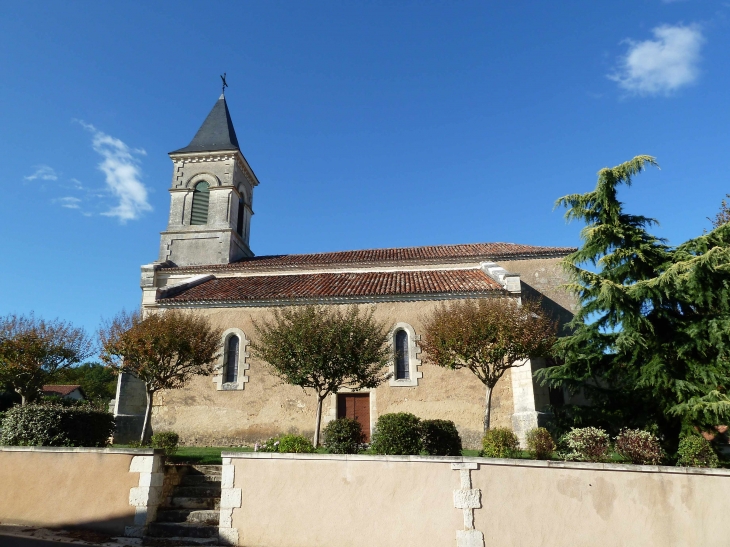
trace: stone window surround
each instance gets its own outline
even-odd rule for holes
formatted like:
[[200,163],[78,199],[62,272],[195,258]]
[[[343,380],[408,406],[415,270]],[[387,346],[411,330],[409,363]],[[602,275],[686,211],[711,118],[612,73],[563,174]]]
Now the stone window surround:
[[[245,372],[250,366],[248,359],[250,355],[246,349],[250,342],[241,329],[235,328],[230,328],[223,332],[222,341],[223,350],[216,366],[213,381],[216,385],[217,391],[243,391],[249,379]],[[239,337],[239,351],[238,374],[236,382],[228,383],[224,382],[228,340],[233,334]]]
[[[415,331],[410,324],[403,322],[399,322],[394,325],[389,334],[392,351],[394,357],[389,366],[389,371],[391,375],[389,381],[389,386],[394,387],[417,387],[420,379],[423,377],[423,373],[418,370],[422,363],[422,360],[418,356],[421,352],[418,342],[420,335],[416,335]],[[395,336],[398,330],[404,330],[408,336],[409,377],[409,379],[396,379],[395,344]]]

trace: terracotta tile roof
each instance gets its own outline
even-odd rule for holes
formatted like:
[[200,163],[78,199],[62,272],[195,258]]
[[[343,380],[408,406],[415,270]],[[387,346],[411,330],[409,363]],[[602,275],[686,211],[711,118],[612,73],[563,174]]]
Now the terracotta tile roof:
[[198,285],[169,294],[158,301],[162,304],[170,304],[190,302],[236,302],[247,301],[361,297],[404,295],[423,295],[449,293],[484,294],[502,290],[502,286],[480,270],[463,270],[400,271],[349,273],[323,273],[263,276],[229,277],[208,280]]
[[42,388],[42,392],[46,395],[55,395],[63,397],[66,396],[75,390],[82,387],[79,385],[44,385]]
[[376,249],[307,254],[273,255],[248,258],[229,264],[207,265],[163,268],[164,271],[232,271],[240,270],[314,267],[346,265],[380,264],[410,262],[456,262],[461,260],[525,258],[543,256],[563,256],[575,251],[575,248],[534,246],[510,243],[478,243],[472,244]]

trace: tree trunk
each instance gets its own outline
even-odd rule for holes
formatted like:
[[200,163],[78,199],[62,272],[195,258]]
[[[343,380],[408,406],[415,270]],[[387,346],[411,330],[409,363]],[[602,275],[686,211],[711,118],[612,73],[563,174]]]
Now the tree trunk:
[[490,428],[491,408],[491,404],[493,389],[491,386],[487,385],[486,390],[486,400],[484,420],[484,433],[486,433]]
[[146,399],[147,403],[140,440],[143,444],[146,440],[147,433],[149,426],[151,415],[152,404],[153,396],[154,392],[146,391]]
[[21,398],[21,406],[26,406],[27,403],[27,399],[25,395],[21,393],[20,392]]
[[321,418],[322,404],[323,398],[318,395],[318,400],[317,404],[316,417],[315,429],[313,439],[313,445],[316,449],[319,445],[320,427],[321,422]]

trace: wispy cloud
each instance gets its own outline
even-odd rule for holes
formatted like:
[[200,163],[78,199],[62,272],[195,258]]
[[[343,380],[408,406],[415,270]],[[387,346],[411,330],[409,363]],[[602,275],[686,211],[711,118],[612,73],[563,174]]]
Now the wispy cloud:
[[668,95],[680,88],[696,81],[699,75],[700,50],[705,40],[699,26],[695,25],[662,25],[651,30],[655,38],[639,42],[632,40],[625,40],[629,45],[628,53],[620,59],[617,72],[607,76],[618,83],[621,88],[633,94],[645,96],[650,95]]
[[74,197],[61,197],[63,198],[58,198],[53,201],[59,203],[62,207],[72,209],[80,209],[81,199]]
[[148,201],[148,192],[141,180],[141,171],[138,157],[146,155],[145,150],[132,148],[122,141],[99,130],[91,124],[80,121],[78,122],[92,134],[92,147],[103,159],[97,166],[105,175],[107,187],[111,193],[118,201],[116,205],[101,215],[117,217],[122,222],[137,219],[144,213],[153,210]]
[[33,174],[24,177],[25,180],[29,181],[38,180],[36,179],[45,180],[57,180],[58,176],[53,168],[49,166],[45,165],[39,165],[32,167],[36,170]]

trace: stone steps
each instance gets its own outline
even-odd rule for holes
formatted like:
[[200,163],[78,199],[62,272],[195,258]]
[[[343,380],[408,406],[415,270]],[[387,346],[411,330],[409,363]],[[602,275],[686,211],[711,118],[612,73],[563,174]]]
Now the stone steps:
[[220,515],[221,479],[222,466],[208,465],[191,465],[186,468],[178,467],[177,471],[181,476],[179,485],[174,486],[169,496],[158,509],[156,521],[148,525],[144,544],[159,547],[186,544],[218,545],[218,535]]

